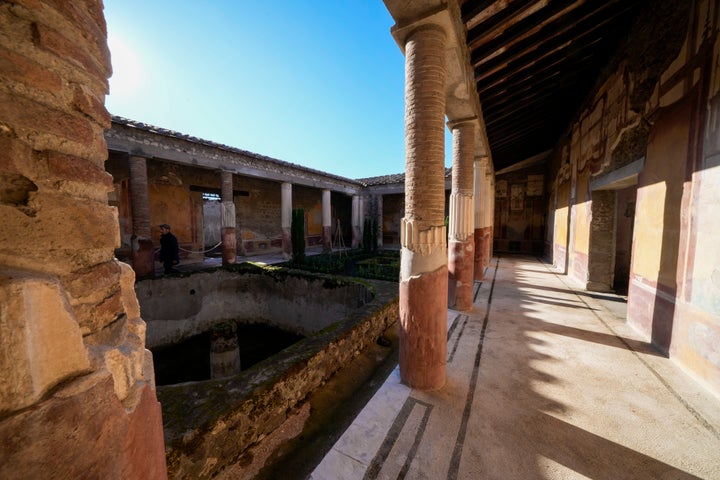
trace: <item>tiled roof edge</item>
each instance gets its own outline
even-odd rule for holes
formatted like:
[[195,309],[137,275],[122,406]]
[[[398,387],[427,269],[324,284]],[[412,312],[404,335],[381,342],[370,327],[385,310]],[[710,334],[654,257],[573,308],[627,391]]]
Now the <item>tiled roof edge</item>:
[[359,185],[363,187],[369,186],[358,179],[352,179],[314,169],[252,152],[192,136],[175,131],[136,121],[123,117],[115,115],[111,115],[112,122],[129,127],[174,138],[183,140],[202,145],[248,156],[261,160],[266,161],[320,175],[342,181]]

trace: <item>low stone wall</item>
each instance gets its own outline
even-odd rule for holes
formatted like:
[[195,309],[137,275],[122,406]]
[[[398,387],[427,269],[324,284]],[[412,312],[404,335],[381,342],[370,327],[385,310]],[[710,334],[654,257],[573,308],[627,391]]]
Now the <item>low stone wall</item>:
[[[239,458],[243,452],[280,426],[311,392],[325,382],[398,319],[398,284],[391,282],[367,281],[375,295],[372,299],[332,325],[234,377],[223,379],[158,387],[158,397],[162,405],[168,470],[171,478],[210,478]],[[328,281],[337,281],[325,276]]]
[[343,281],[305,273],[292,273],[276,267],[261,268],[247,263],[199,272],[138,281],[135,288],[143,317],[147,323],[146,345],[149,349],[175,344],[185,339],[209,330],[213,325],[228,321],[237,321],[251,323],[257,321],[304,336],[309,336],[329,326],[347,315],[348,311],[362,306],[372,298],[372,291],[359,282]]

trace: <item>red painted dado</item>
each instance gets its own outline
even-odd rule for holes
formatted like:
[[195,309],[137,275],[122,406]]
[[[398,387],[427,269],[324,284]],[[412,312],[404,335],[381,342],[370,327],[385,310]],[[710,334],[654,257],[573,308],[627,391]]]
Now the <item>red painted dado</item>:
[[553,246],[553,263],[557,269],[563,272],[567,271],[566,257],[567,251],[565,247],[556,243]]
[[664,353],[668,354],[671,342],[675,309],[675,300],[673,296],[654,285],[649,281],[636,275],[631,275],[628,294],[627,315],[627,322],[641,333],[649,341]]
[[438,389],[444,385],[446,380],[447,324],[447,298],[448,276],[447,267],[443,266],[434,272],[422,274],[400,283],[400,318],[399,355],[400,373],[402,381],[410,387],[427,390]]
[[571,270],[569,273],[572,277],[580,282],[584,285],[588,282],[588,270],[589,258],[587,254],[580,252],[571,252],[572,259],[570,265]]
[[98,381],[84,390],[83,380],[79,380],[65,390],[61,390],[46,400],[0,423],[0,438],[11,439],[0,450],[0,478],[7,480],[39,478],[96,479],[167,479],[160,405],[155,398],[155,392],[148,386],[143,389],[139,403],[129,415],[115,395],[112,378],[108,373],[104,378],[86,378],[86,382]]
[[720,370],[718,363],[720,359],[720,323],[717,316],[694,307],[684,302],[679,302],[676,306],[673,328],[673,338],[671,344],[670,355],[672,359],[682,365],[715,392],[720,392]]
[[454,241],[450,241],[448,245],[449,258],[448,265],[450,288],[454,293],[454,301],[450,306],[456,310],[465,311],[471,310],[473,305],[473,282],[475,241],[471,236],[467,241],[462,242]]

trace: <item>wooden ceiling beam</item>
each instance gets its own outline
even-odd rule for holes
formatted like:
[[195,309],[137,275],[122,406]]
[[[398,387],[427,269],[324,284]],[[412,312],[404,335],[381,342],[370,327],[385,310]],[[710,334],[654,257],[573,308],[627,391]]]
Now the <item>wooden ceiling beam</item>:
[[[515,143],[520,142],[527,144],[535,144],[534,147],[540,151],[545,149],[549,143],[555,143],[556,137],[555,132],[541,132],[550,128],[545,122],[539,120],[530,125],[524,130],[505,135],[500,139],[490,142],[490,148],[493,153]],[[536,138],[538,135],[551,139],[544,142]]]
[[461,10],[461,16],[463,23],[467,23],[466,24],[474,18],[482,14],[486,10],[491,7],[497,0],[482,0],[478,1],[469,1],[462,5]]
[[544,75],[548,72],[566,68],[566,65],[572,66],[579,62],[592,61],[594,52],[591,48],[603,39],[600,35],[583,43],[571,44],[566,48],[556,50],[535,60],[513,62],[507,65],[505,69],[498,70],[492,74],[479,74],[475,70],[475,79],[478,85],[478,91],[485,91],[496,88],[503,88],[510,87],[528,78]]
[[516,0],[503,9],[486,18],[476,25],[470,27],[477,15],[466,20],[463,16],[463,20],[468,29],[467,38],[468,49],[473,49],[487,41],[488,37],[495,37],[500,35],[524,14],[527,14],[527,10],[540,8],[548,1],[526,0]]
[[[545,94],[526,104],[523,108],[519,108],[509,112],[504,112],[491,119],[485,119],[488,136],[492,133],[504,128],[514,128],[527,119],[536,116],[540,116],[549,121],[552,117],[557,115],[557,113],[548,113],[547,108],[553,105],[552,98],[553,94]],[[511,117],[513,121],[503,121]]]
[[[530,59],[564,48],[573,43],[580,42],[607,25],[611,25],[613,20],[620,15],[633,7],[633,3],[617,3],[621,0],[608,0],[601,8],[594,10],[593,14],[585,16],[582,20],[553,32],[549,35],[542,35],[543,31],[525,39],[506,49],[501,53],[482,62],[473,62],[474,67],[484,70],[489,73],[521,58]],[[603,18],[595,18],[602,13],[606,13]],[[612,6],[611,12],[606,11]],[[473,52],[472,57],[477,53]]]
[[490,56],[500,48],[511,48],[514,43],[529,37],[535,37],[547,26],[556,27],[560,20],[566,16],[573,10],[585,4],[586,0],[556,0],[522,19],[509,25],[502,33],[483,43],[477,41],[470,47],[472,52],[471,60],[475,63]]
[[582,63],[573,63],[571,68],[565,68],[561,65],[556,66],[556,68],[542,72],[542,75],[535,75],[528,77],[518,79],[511,83],[506,83],[498,84],[496,87],[482,90],[478,89],[480,98],[483,104],[493,104],[504,101],[522,91],[532,88],[541,88],[554,85],[563,86],[567,83],[565,79],[576,79],[592,69],[594,64],[589,59],[585,59]]

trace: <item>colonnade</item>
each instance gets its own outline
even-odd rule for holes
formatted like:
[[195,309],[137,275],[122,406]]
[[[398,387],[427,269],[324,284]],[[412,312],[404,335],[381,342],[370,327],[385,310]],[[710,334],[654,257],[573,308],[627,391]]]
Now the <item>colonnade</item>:
[[[147,157],[135,155],[128,155],[129,173],[130,199],[132,213],[132,231],[131,242],[133,267],[138,277],[150,276],[154,275],[153,244],[151,238],[150,204],[148,190]],[[220,171],[221,199],[221,218],[222,264],[227,265],[237,263],[237,221],[233,190],[234,173],[227,171]],[[292,182],[280,183],[281,199],[281,213],[282,251],[285,258],[289,259],[292,254],[291,238],[292,200]],[[323,251],[328,252],[332,250],[332,213],[331,190],[325,189],[321,190],[322,211],[322,239]],[[352,195],[352,247],[356,248],[361,244],[365,201],[360,195]]]
[[[447,77],[446,51],[451,50],[453,39],[449,37],[449,28],[436,13],[394,31],[405,52],[406,87],[405,92],[405,212],[400,224],[401,258],[399,292],[400,329],[399,358],[401,379],[406,384],[417,389],[438,389],[445,384],[447,321],[448,305],[460,311],[473,309],[473,280],[481,279],[492,254],[494,185],[492,163],[477,140],[483,127],[477,115],[451,116],[446,109]],[[291,255],[290,230],[292,206],[292,183],[281,183],[281,220],[283,253],[288,259]],[[449,201],[449,223],[445,225],[445,142],[446,114],[453,137],[452,188]],[[357,248],[360,244],[368,199],[355,195],[352,199],[352,247]],[[328,251],[331,246],[331,191],[322,190],[323,247]],[[378,210],[379,244],[382,240],[382,195],[371,200]],[[223,241],[235,234],[235,224],[223,220]]]
[[[483,145],[477,145],[477,139],[482,137],[482,126],[476,112],[461,111],[446,103],[463,85],[448,58],[452,58],[455,41],[447,12],[438,10],[393,27],[393,32],[405,55],[405,138],[406,142],[405,215],[401,223],[400,328],[399,358],[401,381],[414,388],[429,390],[440,388],[446,383],[447,306],[463,311],[473,309],[473,280],[481,278],[491,254],[494,187],[492,166]],[[452,189],[450,194],[447,233],[444,221],[445,190],[444,159],[444,140],[446,115],[453,137]],[[453,88],[448,88],[449,76],[453,76]]]

